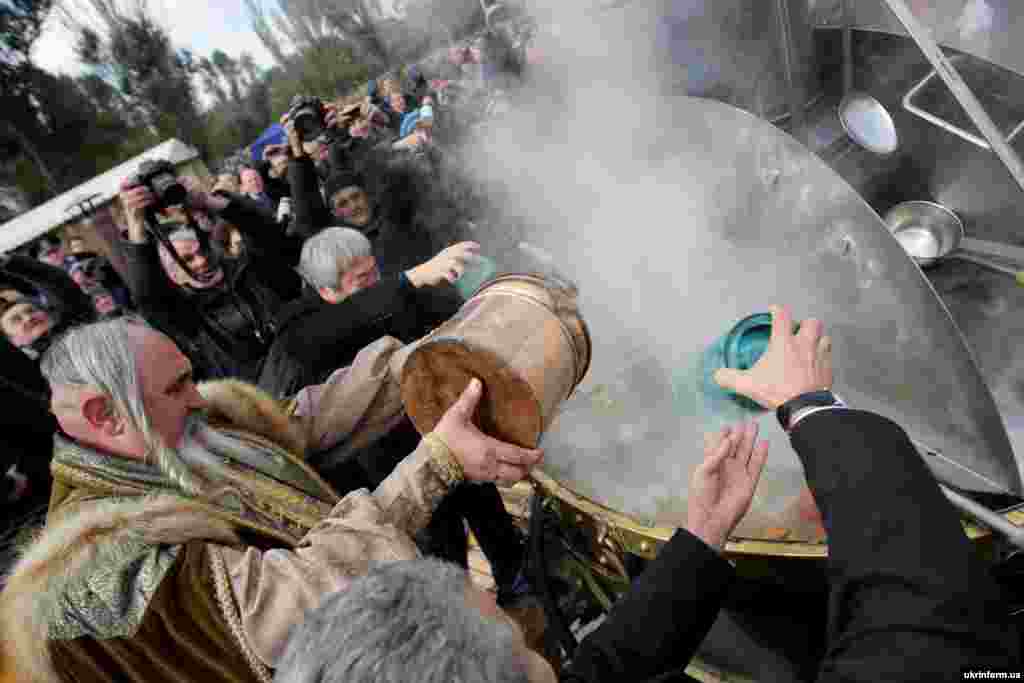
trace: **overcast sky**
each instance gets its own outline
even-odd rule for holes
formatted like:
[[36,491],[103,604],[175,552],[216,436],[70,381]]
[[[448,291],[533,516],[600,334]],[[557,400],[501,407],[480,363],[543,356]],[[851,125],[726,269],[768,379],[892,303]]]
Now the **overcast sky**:
[[[271,56],[251,29],[247,12],[242,0],[149,0],[149,7],[158,20],[167,28],[176,47],[190,49],[198,56],[209,56],[213,50],[220,49],[235,58],[244,51],[249,52],[259,66],[266,67],[272,64]],[[78,75],[82,67],[74,58],[73,38],[54,12],[33,50],[34,61],[40,67],[50,71]]]

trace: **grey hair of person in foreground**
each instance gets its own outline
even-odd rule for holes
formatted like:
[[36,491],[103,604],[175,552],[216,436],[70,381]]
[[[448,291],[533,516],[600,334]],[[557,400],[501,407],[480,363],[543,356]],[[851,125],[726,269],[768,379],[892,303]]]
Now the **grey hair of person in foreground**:
[[334,289],[338,288],[343,274],[352,267],[355,259],[373,256],[371,242],[360,232],[351,228],[333,227],[324,230],[306,240],[302,248],[298,271],[305,281],[317,289],[326,288]]
[[173,448],[175,444],[165,444],[152,427],[144,406],[142,387],[135,358],[136,349],[130,337],[133,328],[145,328],[159,334],[138,316],[126,316],[120,318],[73,328],[53,342],[40,361],[41,372],[51,385],[69,385],[93,388],[110,398],[116,411],[144,436],[148,455],[164,474],[186,491],[197,494],[200,484]]
[[464,569],[432,558],[374,565],[369,572],[307,614],[305,621],[295,627],[275,674],[274,683],[530,683],[523,664],[516,652],[514,626],[486,618],[466,600],[469,577]]

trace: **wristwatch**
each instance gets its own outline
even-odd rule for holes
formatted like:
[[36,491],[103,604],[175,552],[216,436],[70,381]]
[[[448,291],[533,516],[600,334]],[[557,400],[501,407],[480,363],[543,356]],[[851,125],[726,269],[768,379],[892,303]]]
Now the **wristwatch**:
[[776,416],[783,430],[789,433],[798,414],[805,411],[810,412],[814,409],[846,408],[847,404],[839,397],[830,390],[822,390],[803,394],[779,406],[776,411]]

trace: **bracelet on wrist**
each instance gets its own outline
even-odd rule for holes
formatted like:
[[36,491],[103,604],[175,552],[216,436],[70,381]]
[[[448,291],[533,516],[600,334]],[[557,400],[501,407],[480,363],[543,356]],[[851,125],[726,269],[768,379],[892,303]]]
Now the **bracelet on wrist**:
[[430,460],[437,468],[442,478],[448,486],[453,486],[465,480],[465,473],[461,464],[441,437],[432,432],[423,437],[423,443],[427,445],[430,452]]

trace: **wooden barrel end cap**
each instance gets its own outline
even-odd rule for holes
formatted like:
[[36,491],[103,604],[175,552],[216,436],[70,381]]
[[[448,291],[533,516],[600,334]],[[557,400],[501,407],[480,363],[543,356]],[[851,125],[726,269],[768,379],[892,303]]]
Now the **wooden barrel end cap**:
[[457,400],[473,377],[480,378],[485,388],[474,421],[481,431],[497,439],[528,448],[534,448],[538,444],[542,427],[541,405],[530,384],[516,373],[495,353],[459,339],[437,338],[424,343],[411,353],[405,364],[401,382],[402,399],[407,413],[421,435],[431,432],[450,406]]

